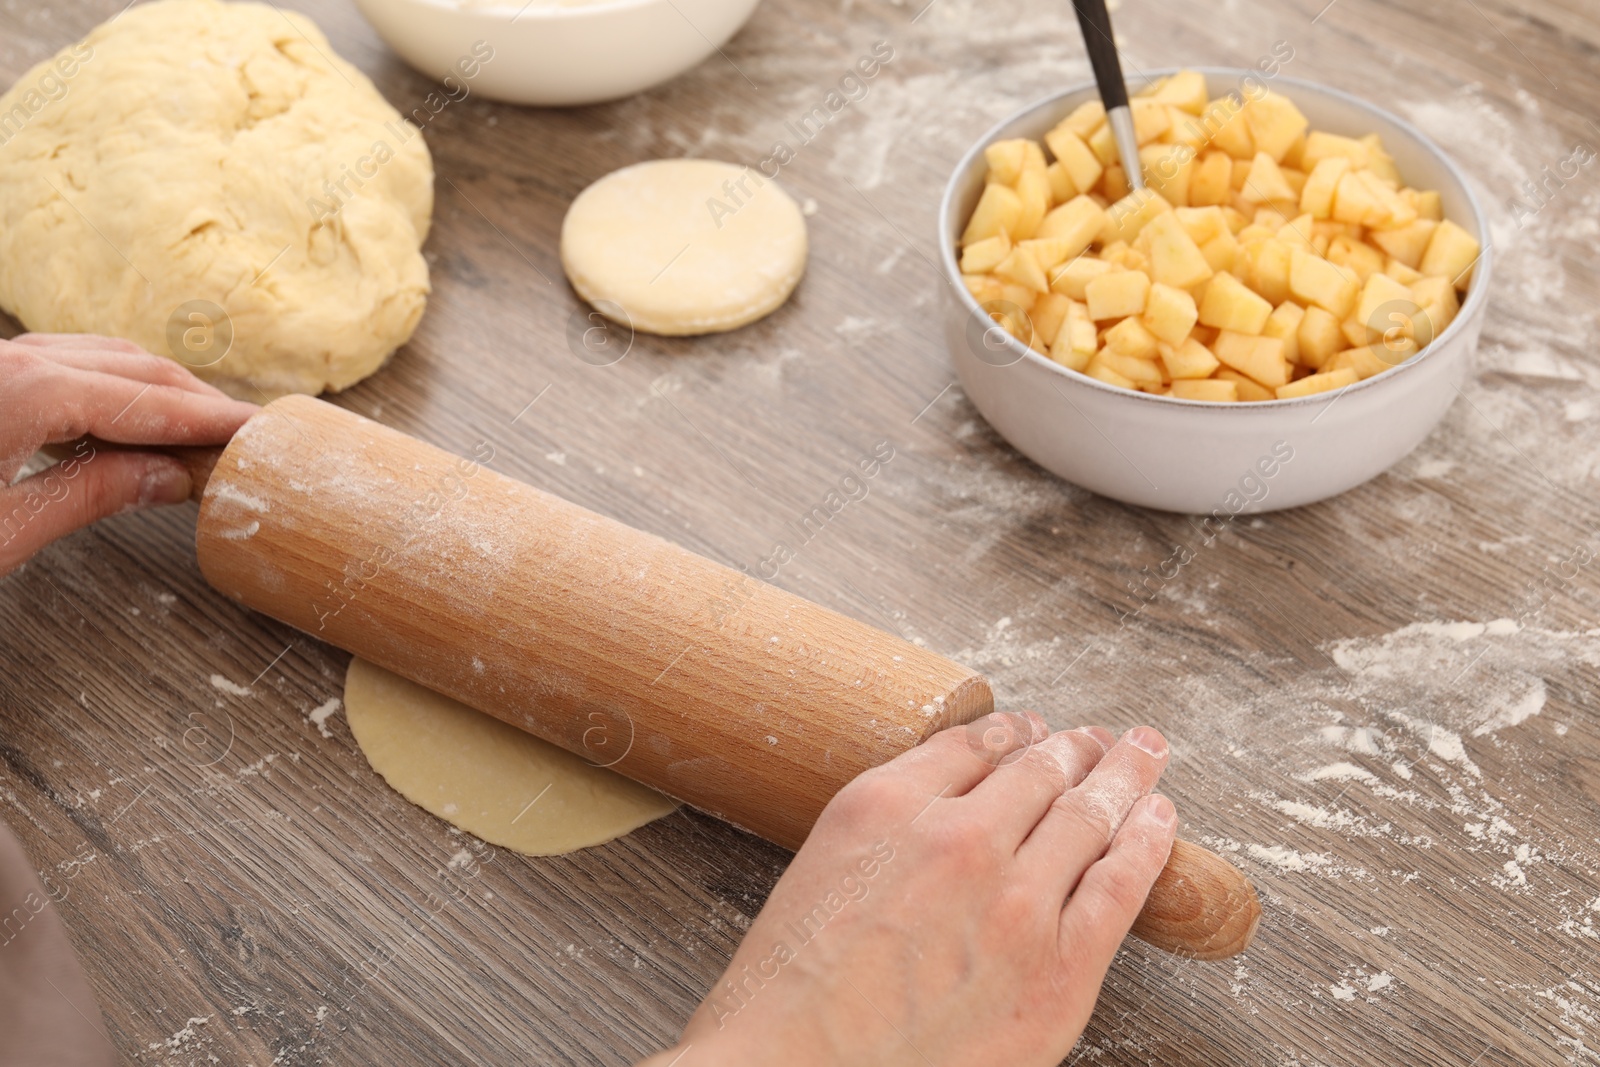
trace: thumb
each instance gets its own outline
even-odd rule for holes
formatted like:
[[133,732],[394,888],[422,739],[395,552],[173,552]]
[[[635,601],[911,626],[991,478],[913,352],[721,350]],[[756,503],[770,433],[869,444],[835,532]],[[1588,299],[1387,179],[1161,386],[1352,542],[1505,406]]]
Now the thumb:
[[191,488],[190,476],[181,461],[158,454],[105,449],[82,459],[67,460],[0,491],[0,575],[9,573],[54,540],[105,517],[133,508],[180,503],[188,498]]

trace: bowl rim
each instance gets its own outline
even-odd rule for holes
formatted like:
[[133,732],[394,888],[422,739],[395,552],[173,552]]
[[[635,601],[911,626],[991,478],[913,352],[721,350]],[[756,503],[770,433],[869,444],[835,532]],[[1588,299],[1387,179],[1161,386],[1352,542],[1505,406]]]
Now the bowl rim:
[[[526,20],[530,25],[543,21],[579,21],[588,16],[659,5],[663,0],[590,0],[586,2],[570,4],[551,3],[547,0],[496,0],[488,3],[465,5],[454,0],[398,0],[412,5],[508,25],[514,22]],[[392,3],[397,0],[375,0],[375,2]]]
[[[1284,75],[1267,78],[1256,68],[1213,66],[1172,66],[1139,71],[1143,84],[1187,70],[1204,74],[1210,87],[1212,77],[1254,78],[1265,83],[1286,85],[1329,96],[1392,124],[1438,160],[1465,195],[1483,247],[1473,266],[1474,276],[1459,311],[1444,332],[1414,356],[1388,370],[1335,390],[1282,399],[1233,403],[1186,399],[1130,390],[1101,381],[1049,359],[1007,332],[1003,343],[1020,358],[1007,366],[1026,360],[1079,386],[1088,386],[1120,397],[1151,403],[1225,412],[1257,411],[1268,412],[1327,403],[1350,392],[1363,391],[1419,365],[1467,330],[1467,324],[1485,303],[1492,264],[1493,242],[1484,208],[1462,169],[1431,138],[1405,119],[1356,95],[1325,84]],[[968,316],[981,316],[985,314],[963,282],[955,255],[956,237],[950,224],[953,202],[966,185],[962,178],[975,158],[1012,123],[1067,97],[1098,88],[1093,78],[1075,83],[1016,110],[986,130],[961,157],[948,180],[940,200],[937,227],[941,262],[949,285]]]

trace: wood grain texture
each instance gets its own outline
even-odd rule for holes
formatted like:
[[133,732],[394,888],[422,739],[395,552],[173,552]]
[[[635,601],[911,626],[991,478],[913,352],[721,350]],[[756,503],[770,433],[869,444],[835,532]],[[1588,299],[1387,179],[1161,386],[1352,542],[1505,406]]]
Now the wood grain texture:
[[[1433,437],[1391,473],[1332,502],[1236,524],[1209,544],[1187,519],[1126,508],[1061,484],[1005,448],[959,394],[931,312],[940,282],[928,263],[937,193],[962,150],[1003,115],[1089,73],[1067,5],[799,1],[764,5],[721,55],[663,89],[609,106],[548,113],[469,100],[444,109],[425,131],[439,171],[431,302],[414,341],[383,371],[336,402],[458,453],[493,441],[499,470],[731,565],[754,565],[881,438],[897,456],[777,577],[775,583],[986,672],[1002,707],[1034,706],[1055,723],[1157,724],[1174,745],[1166,782],[1188,836],[1238,861],[1255,880],[1266,913],[1250,953],[1226,965],[1177,961],[1130,941],[1073,1061],[1100,1064],[1511,1065],[1595,1062],[1600,800],[1596,570],[1600,278],[1592,249],[1600,172],[1588,167],[1519,228],[1507,201],[1580,141],[1598,142],[1600,21],[1578,0],[1452,4],[1128,0],[1114,15],[1129,70],[1190,62],[1251,64],[1281,39],[1296,50],[1285,72],[1343,87],[1413,120],[1460,160],[1495,213],[1496,285],[1476,376]],[[120,517],[57,545],[0,585],[0,812],[65,896],[59,907],[105,1013],[100,1023],[129,1060],[181,1063],[529,1062],[623,1064],[668,1042],[715,977],[781,869],[784,853],[705,818],[682,812],[607,847],[556,860],[527,860],[476,847],[390,793],[367,768],[338,715],[324,738],[306,715],[339,693],[345,658],[208,591],[194,566],[192,508]],[[564,205],[595,177],[641,159],[694,153],[756,164],[877,39],[896,53],[865,94],[798,150],[781,181],[816,204],[810,269],[791,303],[768,320],[717,339],[637,339],[625,360],[594,368],[568,348],[574,301],[554,253]],[[120,0],[48,5],[0,5],[0,78],[9,81],[120,8]],[[392,102],[407,109],[431,88],[387,51],[349,4],[298,2]],[[1151,577],[1183,545],[1195,558],[1169,580]]]

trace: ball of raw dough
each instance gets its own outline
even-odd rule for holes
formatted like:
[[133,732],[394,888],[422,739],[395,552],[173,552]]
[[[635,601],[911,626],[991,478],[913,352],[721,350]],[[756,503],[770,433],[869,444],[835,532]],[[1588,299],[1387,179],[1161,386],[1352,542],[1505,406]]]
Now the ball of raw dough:
[[[317,27],[304,16],[263,4],[161,0],[132,7],[23,76],[0,101],[0,305],[33,331],[96,332],[128,338],[157,353],[178,357],[201,376],[246,399],[345,388],[375,370],[414,331],[430,287],[421,251],[432,211],[432,163],[420,132],[387,104],[364,75],[337,57]],[[211,323],[213,304],[227,316]]]
[[731,330],[772,313],[787,299],[804,272],[808,247],[804,217],[792,198],[757,170],[717,161],[680,159],[640,163],[611,173],[586,188],[572,203],[564,220],[561,237],[561,262],[575,290],[604,314],[639,330],[663,335],[686,335]]

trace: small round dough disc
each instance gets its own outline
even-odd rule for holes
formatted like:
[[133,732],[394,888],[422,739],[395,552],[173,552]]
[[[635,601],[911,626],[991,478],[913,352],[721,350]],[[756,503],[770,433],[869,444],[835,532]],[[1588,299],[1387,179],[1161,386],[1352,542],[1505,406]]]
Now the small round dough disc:
[[593,766],[579,756],[358,658],[351,660],[346,679],[345,700],[348,723],[369,764],[404,797],[433,814],[490,843],[530,855],[556,855],[610,841],[676,809],[675,802],[616,773]]
[[755,169],[716,161],[679,159],[644,162],[613,172],[588,187],[573,202],[564,219],[561,238],[562,264],[575,290],[602,313],[637,330],[664,335],[688,335],[732,330],[773,312],[786,300],[804,273],[808,241],[803,214],[791,197]]

